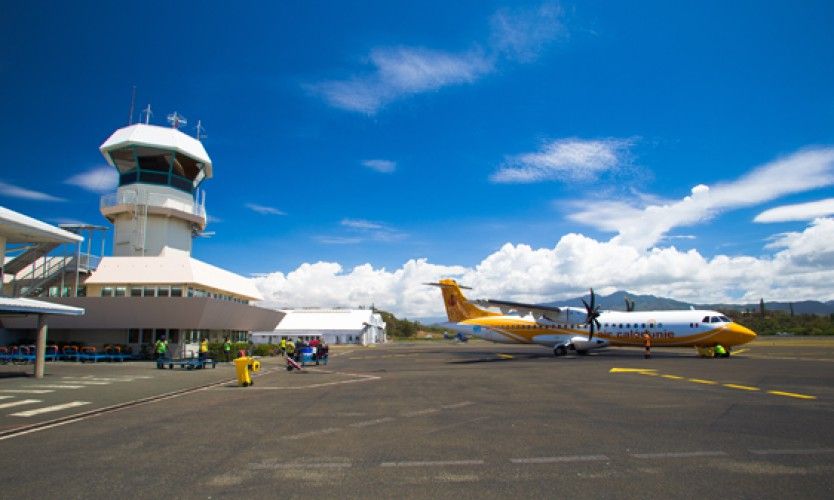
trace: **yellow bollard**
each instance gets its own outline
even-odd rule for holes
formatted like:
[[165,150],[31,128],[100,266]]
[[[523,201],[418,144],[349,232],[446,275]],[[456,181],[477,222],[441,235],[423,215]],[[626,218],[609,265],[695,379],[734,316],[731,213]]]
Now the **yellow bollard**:
[[[246,387],[252,385],[252,381],[250,373],[250,366],[253,362],[252,357],[238,357],[234,362],[238,382],[241,386]],[[254,362],[256,363],[261,364],[258,362]]]

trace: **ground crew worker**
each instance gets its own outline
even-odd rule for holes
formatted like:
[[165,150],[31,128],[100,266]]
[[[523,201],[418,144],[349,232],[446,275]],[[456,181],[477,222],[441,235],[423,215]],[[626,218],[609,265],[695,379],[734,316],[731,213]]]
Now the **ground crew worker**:
[[165,358],[168,350],[168,345],[164,335],[158,338],[155,345],[155,361],[161,358]]
[[224,339],[223,348],[225,360],[226,362],[230,362],[231,360],[231,355],[232,345],[228,336]]
[[725,348],[722,345],[718,344],[714,347],[714,357],[719,358],[728,358],[729,354]]
[[201,341],[199,348],[199,357],[200,361],[204,362],[207,358],[208,352],[208,342],[207,338],[203,337]]
[[282,357],[283,356],[284,356],[286,352],[287,347],[287,343],[285,338],[282,338],[279,344],[279,351]]
[[286,344],[286,353],[287,357],[294,357],[295,346],[293,342],[289,342],[287,343]]
[[643,336],[644,345],[645,349],[644,356],[645,359],[649,359],[651,356],[651,337],[648,333],[644,333]]

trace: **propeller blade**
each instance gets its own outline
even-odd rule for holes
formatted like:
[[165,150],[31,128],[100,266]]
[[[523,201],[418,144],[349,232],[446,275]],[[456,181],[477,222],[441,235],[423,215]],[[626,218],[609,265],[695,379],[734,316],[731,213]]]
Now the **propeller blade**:
[[591,309],[594,309],[595,303],[595,295],[592,288],[590,288],[590,299]]

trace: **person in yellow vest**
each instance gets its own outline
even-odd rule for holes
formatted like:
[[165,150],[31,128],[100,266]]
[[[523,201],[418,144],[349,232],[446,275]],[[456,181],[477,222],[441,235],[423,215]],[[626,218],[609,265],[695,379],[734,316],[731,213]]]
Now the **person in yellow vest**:
[[286,352],[287,347],[287,343],[285,338],[282,338],[279,344],[279,351],[281,356],[284,356]]
[[199,358],[201,362],[205,362],[207,358],[208,354],[208,342],[207,338],[203,337],[200,343],[199,350]]
[[155,347],[155,353],[154,360],[158,360],[158,359],[167,357],[168,345],[167,341],[164,335],[156,340]]
[[293,357],[294,355],[295,347],[294,343],[290,342],[287,342],[285,347],[286,351],[286,356],[289,357]]
[[231,357],[232,344],[229,338],[230,337],[225,337],[223,345],[224,356],[226,362],[230,362],[232,358]]

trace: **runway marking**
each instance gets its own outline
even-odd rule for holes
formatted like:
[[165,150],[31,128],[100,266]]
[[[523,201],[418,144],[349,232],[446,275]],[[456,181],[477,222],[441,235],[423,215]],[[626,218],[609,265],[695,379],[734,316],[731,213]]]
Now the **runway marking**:
[[33,399],[27,399],[5,403],[0,404],[0,409],[2,409],[29,404],[41,403],[41,400]]
[[496,355],[500,358],[505,359],[511,359],[515,358],[513,356],[508,354],[499,353]]
[[641,375],[654,376],[658,376],[658,374],[654,371],[641,371],[637,373]]
[[69,380],[67,381],[74,384],[93,385],[97,385],[95,386],[104,385],[109,385],[112,383],[108,381],[85,380],[79,380],[75,379],[77,380]]
[[297,440],[306,438],[311,437],[334,433],[339,431],[343,429],[336,427],[331,428],[319,429],[316,430],[282,437],[281,439],[288,440]]
[[802,455],[819,454],[834,453],[834,448],[822,448],[820,449],[784,449],[780,450],[776,449],[764,449],[758,450],[750,449],[749,452],[758,455]]
[[633,458],[644,459],[671,458],[685,458],[702,457],[723,456],[727,456],[727,453],[722,451],[695,451],[691,452],[674,452],[652,453],[636,453],[630,454]]
[[406,417],[410,417],[426,415],[436,413],[437,413],[441,410],[437,408],[427,408],[429,409],[418,410],[407,412],[402,413],[401,416]]
[[443,409],[450,409],[459,408],[467,406],[473,405],[476,403],[468,401],[464,401],[464,402],[455,403],[442,405],[440,407]]
[[381,379],[381,377],[377,376],[338,372],[323,370],[316,370],[318,372],[356,377],[356,378],[349,380],[326,382],[301,386],[251,386],[247,388],[248,391],[259,390],[301,390],[344,384],[367,382]]
[[725,383],[726,384],[721,384],[725,387],[735,389],[750,391],[760,391],[760,389],[756,387],[742,385]]
[[568,456],[546,457],[520,458],[511,458],[509,462],[517,464],[541,464],[554,463],[575,462],[598,461],[605,461],[609,460],[609,457],[605,455],[585,455],[583,456]]
[[818,398],[816,396],[787,392],[782,391],[769,390],[767,393],[779,396],[791,397],[794,398],[808,400],[814,400]]
[[384,462],[379,465],[382,467],[421,467],[444,466],[478,465],[482,465],[486,462],[482,460],[447,460],[443,461],[415,461],[393,462]]
[[77,389],[85,387],[84,385],[32,385],[26,387],[36,387],[46,389]]
[[379,418],[370,420],[362,421],[350,424],[349,423],[349,427],[360,428],[388,422],[396,420],[392,417],[383,417]]
[[287,463],[265,464],[252,463],[248,464],[248,468],[256,470],[269,470],[292,469],[311,469],[334,468],[347,468],[352,467],[352,463],[348,462],[330,462],[316,463],[296,462],[294,463]]
[[20,390],[6,389],[4,390],[0,390],[0,392],[10,394],[42,394],[51,393],[55,391],[51,389],[32,389]]
[[749,351],[749,349],[745,348],[746,349],[741,349],[732,351],[732,354],[735,355]]
[[29,417],[42,414],[87,405],[91,402],[75,401],[68,403],[40,408],[22,412],[10,414],[9,416],[24,417]]
[[664,378],[675,380],[681,380],[685,378],[686,377],[665,374],[661,376]]
[[688,381],[695,383],[707,385],[716,385],[719,383],[718,382],[710,380],[701,379],[693,378],[689,378]]
[[4,395],[0,395],[0,400],[13,398],[13,396]]
[[609,373],[635,373],[652,372],[656,372],[656,369],[651,369],[619,368],[610,368]]

